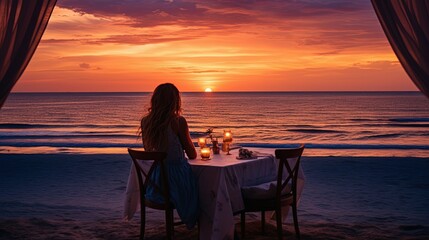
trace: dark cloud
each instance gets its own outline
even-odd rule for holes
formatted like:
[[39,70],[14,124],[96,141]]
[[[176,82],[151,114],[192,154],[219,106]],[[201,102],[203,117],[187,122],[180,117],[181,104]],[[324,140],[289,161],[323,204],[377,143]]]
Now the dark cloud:
[[249,16],[241,13],[236,13],[214,12],[204,6],[204,2],[180,1],[173,1],[151,0],[146,1],[132,0],[127,1],[105,0],[94,0],[90,1],[82,0],[63,0],[57,4],[61,7],[71,9],[77,12],[84,13],[88,13],[103,17],[116,16],[125,16],[131,18],[131,25],[137,27],[148,27],[160,25],[170,25],[174,24],[190,26],[198,26],[216,24],[238,24],[250,21]]
[[368,62],[357,63],[352,66],[361,69],[387,69],[396,68],[399,66],[399,62],[397,61],[366,61]]
[[181,37],[176,37],[172,36],[172,37],[157,35],[138,34],[136,35],[112,35],[108,37],[88,41],[88,43],[92,44],[105,43],[111,43],[132,44],[136,44],[140,45],[157,43],[168,42],[184,40],[193,39],[196,37],[186,37],[179,36]]
[[369,1],[341,0],[315,0],[311,1],[289,0],[278,0],[260,1],[256,0],[252,1],[246,0],[238,0],[236,1],[232,0],[224,1],[205,1],[206,5],[219,10],[223,9],[239,11],[253,12],[255,16],[264,16],[279,17],[283,19],[297,19],[311,17],[315,17],[340,13],[349,13],[369,9],[370,5]]
[[75,42],[79,42],[81,40],[79,39],[43,39],[42,38],[41,43],[46,44],[59,44]]
[[103,44],[107,43],[139,45],[152,44],[157,43],[177,41],[193,39],[200,37],[196,35],[188,36],[172,36],[170,37],[162,35],[138,34],[130,34],[128,35],[112,35],[102,38],[81,38],[59,39],[42,39],[40,42],[50,44],[59,44],[71,42],[76,42],[82,44]]
[[340,53],[340,51],[327,51],[325,52],[319,52],[314,54],[322,56],[331,55],[335,55]]
[[83,63],[79,64],[80,69],[81,68],[88,69],[91,67],[90,64],[86,63]]
[[102,68],[97,66],[95,67],[92,66],[88,63],[82,62],[84,63],[79,64],[79,67],[83,69],[90,69],[97,70],[101,70]]
[[108,0],[63,0],[58,2],[58,6],[83,13],[88,13],[103,17],[116,16],[125,16],[131,18],[134,26],[145,27],[160,25],[169,25],[174,24],[190,26],[199,26],[232,25],[263,22],[265,18],[297,19],[302,18],[322,16],[343,13],[347,13],[371,9],[369,1],[338,0],[334,1],[327,0],[311,1],[275,0],[265,1],[233,0],[208,0],[202,1],[198,0],[176,0],[172,1],[154,0],[130,0],[126,1]]
[[190,67],[173,67],[168,69],[175,73],[192,73],[196,74],[211,73],[223,73],[227,71],[221,70],[201,70],[196,68]]

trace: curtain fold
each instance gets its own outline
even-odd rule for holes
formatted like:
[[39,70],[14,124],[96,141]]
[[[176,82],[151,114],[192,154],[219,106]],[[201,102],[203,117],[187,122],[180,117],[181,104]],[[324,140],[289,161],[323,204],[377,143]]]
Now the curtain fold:
[[2,107],[7,97],[27,66],[37,47],[44,32],[57,0],[1,0],[0,3],[0,108]]
[[421,92],[429,98],[429,1],[425,0],[371,0],[372,4],[390,44],[401,64],[411,79]]

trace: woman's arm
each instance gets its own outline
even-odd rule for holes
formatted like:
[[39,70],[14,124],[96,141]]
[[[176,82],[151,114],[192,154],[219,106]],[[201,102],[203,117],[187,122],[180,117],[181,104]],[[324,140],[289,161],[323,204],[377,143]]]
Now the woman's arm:
[[188,125],[186,119],[183,117],[179,117],[178,122],[178,135],[182,145],[189,159],[194,159],[197,157],[197,153],[194,145],[190,136]]

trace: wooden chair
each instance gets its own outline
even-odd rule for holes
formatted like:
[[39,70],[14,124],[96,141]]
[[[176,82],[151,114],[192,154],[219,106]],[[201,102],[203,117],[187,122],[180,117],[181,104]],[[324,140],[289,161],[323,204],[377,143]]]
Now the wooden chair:
[[[275,192],[274,192],[265,198],[252,198],[252,196],[246,196],[243,194],[245,209],[241,213],[241,230],[242,240],[245,236],[245,212],[261,212],[261,224],[263,234],[265,229],[265,211],[275,211],[276,217],[278,239],[282,239],[282,217],[281,210],[282,206],[291,206],[292,209],[294,225],[297,239],[300,239],[300,235],[297,216],[297,181],[300,164],[300,160],[305,147],[305,145],[301,145],[299,148],[289,149],[275,149],[275,155],[279,162],[277,181],[274,181],[275,187]],[[295,164],[291,166],[288,159],[295,159]],[[283,175],[284,169],[289,174],[284,179]]]
[[[174,225],[182,224],[180,223],[182,222],[174,223],[174,217],[173,213],[175,206],[170,201],[170,197],[168,179],[164,161],[167,155],[165,152],[147,152],[143,150],[128,148],[128,151],[133,161],[137,173],[140,191],[141,220],[140,233],[140,239],[144,239],[146,214],[146,207],[159,210],[164,210],[165,212],[166,225],[167,239],[172,239],[174,235]],[[160,192],[164,199],[164,203],[162,204],[157,203],[145,198],[147,188],[150,184],[156,191]],[[157,184],[150,180],[154,170],[158,166],[160,166],[160,173],[162,186],[158,186]],[[149,171],[145,171],[139,163],[139,161],[153,161]]]

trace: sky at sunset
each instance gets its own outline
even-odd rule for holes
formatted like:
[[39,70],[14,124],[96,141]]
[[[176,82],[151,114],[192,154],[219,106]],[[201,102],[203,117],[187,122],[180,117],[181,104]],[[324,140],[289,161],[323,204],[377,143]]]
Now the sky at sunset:
[[399,91],[417,90],[398,62],[386,39],[369,0],[351,1],[332,0],[296,1],[279,0],[271,1],[231,0],[227,1],[167,0],[58,0],[43,38],[27,69],[15,87],[13,92],[74,92],[151,91],[160,83],[171,82],[177,85],[181,91],[203,91],[206,87],[216,91]]

